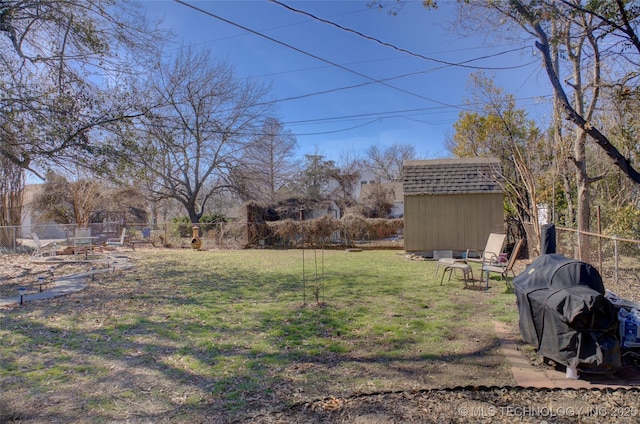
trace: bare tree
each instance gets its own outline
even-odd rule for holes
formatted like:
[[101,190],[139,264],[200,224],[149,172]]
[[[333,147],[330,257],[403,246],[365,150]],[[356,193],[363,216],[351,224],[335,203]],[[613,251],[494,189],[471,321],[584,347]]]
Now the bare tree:
[[331,195],[334,198],[340,209],[341,215],[344,215],[347,210],[357,204],[357,199],[353,198],[362,173],[362,161],[356,154],[351,154],[344,150],[340,155],[337,166],[330,173],[330,177],[338,183]]
[[383,181],[395,181],[400,178],[404,161],[409,160],[416,159],[415,146],[407,144],[395,143],[385,149],[381,149],[376,145],[370,146],[365,152],[365,166],[371,170],[374,174],[377,182]]
[[393,188],[381,183],[374,183],[363,187],[364,192],[362,202],[363,200],[363,208],[365,216],[373,218],[389,218],[393,208],[395,196]]
[[[637,158],[640,154],[640,145],[638,141],[640,134],[640,92],[626,89],[615,85],[604,90],[602,108],[608,112],[600,118],[598,124],[605,129],[615,143],[625,156]],[[594,199],[600,200],[600,205],[610,212],[629,205],[638,206],[639,200],[637,186],[620,172],[606,159],[596,156],[590,165],[596,169],[595,174],[604,176],[594,187]]]
[[[540,230],[538,220],[538,208],[541,196],[539,176],[546,172],[545,152],[540,143],[540,132],[533,121],[527,119],[525,110],[516,108],[515,99],[494,85],[493,81],[480,74],[474,74],[472,78],[474,90],[471,102],[483,105],[482,112],[462,112],[460,118],[454,125],[456,132],[450,140],[452,151],[462,157],[469,156],[494,156],[500,158],[502,165],[502,170],[496,181],[503,186],[509,206],[509,212],[522,224],[527,223],[532,230],[529,238],[532,242],[540,239]],[[531,246],[535,249],[539,250],[539,246]]]
[[[640,43],[636,31],[640,18],[640,10],[635,3],[622,0],[585,2],[578,0],[506,0],[493,2],[476,2],[466,3],[461,10],[471,7],[477,12],[481,10],[497,14],[483,22],[500,22],[509,25],[517,25],[535,39],[535,46],[541,54],[542,63],[554,92],[554,105],[560,115],[574,125],[572,149],[564,159],[574,169],[577,208],[576,219],[578,230],[590,230],[591,184],[602,177],[589,168],[589,156],[588,141],[592,141],[626,177],[635,183],[640,183],[640,174],[633,163],[638,159],[614,143],[615,139],[598,118],[601,90],[608,85],[616,85],[632,91],[637,90]],[[581,257],[588,257],[589,247],[586,240],[580,240]],[[558,142],[567,139],[567,135],[558,133]],[[562,128],[556,119],[553,127],[556,131]],[[602,69],[607,69],[607,81],[603,77]],[[566,183],[565,192],[570,194],[571,188]],[[505,32],[504,28],[500,28],[501,38]]]
[[233,187],[243,201],[255,200],[272,204],[287,197],[291,181],[299,170],[295,156],[297,145],[297,141],[295,137],[290,131],[285,129],[281,121],[274,118],[268,118],[263,125],[262,128],[243,150],[237,164],[232,170],[230,175]]
[[[640,13],[632,2],[593,2],[586,6],[578,0],[548,1],[527,1],[510,0],[508,5],[497,6],[498,10],[515,21],[536,38],[536,48],[540,51],[544,67],[564,116],[578,127],[578,137],[590,137],[631,180],[640,183],[640,174],[633,166],[630,158],[623,155],[602,130],[594,125],[593,114],[594,106],[597,102],[602,82],[600,70],[604,61],[609,64],[612,71],[618,74],[618,83],[631,87],[637,79],[637,63],[633,56],[625,53],[630,45],[640,53],[640,44],[634,29],[640,20]],[[573,71],[572,78],[562,81],[552,57],[552,43],[560,42],[566,49]],[[584,100],[571,102],[567,90],[573,90],[574,96],[588,86],[593,90],[588,105]],[[551,38],[551,23],[561,19],[565,25],[559,34],[562,38]],[[588,60],[591,64],[591,80],[588,85],[583,84],[582,74]],[[601,48],[602,44],[611,42],[605,50]],[[573,158],[579,162],[581,157]],[[575,152],[580,157],[580,151]]]
[[34,198],[34,209],[41,211],[43,219],[49,219],[57,223],[66,224],[74,223],[81,227],[87,227],[96,212],[106,208],[110,201],[104,194],[105,188],[103,184],[95,179],[84,178],[69,182],[65,176],[49,172],[42,189]]
[[77,224],[82,228],[93,222],[101,222],[103,218],[117,216],[121,223],[133,220],[135,222],[145,222],[147,217],[146,206],[143,196],[137,187],[113,187],[95,178],[87,176],[70,181],[67,177],[50,171],[47,175],[47,179],[34,198],[34,208],[41,212],[42,218],[63,224]]
[[214,60],[209,52],[186,49],[179,52],[171,62],[159,66],[149,84],[149,92],[160,106],[140,120],[133,139],[122,138],[121,143],[127,150],[122,155],[128,157],[131,172],[138,172],[151,196],[157,199],[174,199],[182,204],[193,223],[197,223],[204,212],[207,204],[215,193],[233,188],[230,178],[230,171],[237,167],[243,152],[258,131],[269,111],[267,106],[258,106],[268,90],[248,82],[235,80],[230,66]]

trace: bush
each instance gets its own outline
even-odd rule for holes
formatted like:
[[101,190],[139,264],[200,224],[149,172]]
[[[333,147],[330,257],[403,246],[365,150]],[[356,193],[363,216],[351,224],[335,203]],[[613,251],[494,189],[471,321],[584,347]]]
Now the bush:
[[171,221],[170,233],[175,236],[182,238],[189,237],[192,235],[192,229],[193,225],[188,217],[174,217]]
[[616,208],[609,211],[609,222],[604,231],[605,234],[610,235],[615,235],[622,238],[636,239],[640,239],[640,211],[634,205],[628,205],[622,207]]
[[[194,224],[192,224],[190,218],[186,216],[176,217],[171,220],[171,234],[182,238],[191,237],[193,233],[193,228]],[[218,223],[223,222],[227,222],[227,218],[222,215],[217,214],[203,215],[198,222],[202,232],[207,232],[210,230],[215,230]]]
[[366,239],[367,233],[367,219],[362,215],[354,213],[347,213],[341,219],[341,231],[343,236],[346,240],[347,245],[352,246],[356,240],[362,240]]
[[204,215],[199,219],[200,226],[202,231],[205,232],[216,229],[218,223],[224,223],[228,221],[225,216],[218,214],[212,214],[210,215]]
[[302,233],[302,228],[300,221],[295,221],[291,219],[286,219],[284,220],[271,222],[267,222],[268,227],[275,240],[279,241],[284,246],[288,246],[291,242],[296,240]]
[[358,241],[380,240],[395,236],[403,230],[403,219],[367,218],[357,213],[349,213],[339,220],[327,215],[320,218],[303,221],[297,221],[290,219],[266,223],[266,228],[261,228],[262,238],[266,240],[269,246],[279,242],[285,246],[290,245],[292,241],[302,240],[306,243],[321,245],[331,244],[333,235],[338,231],[348,246],[352,246]]

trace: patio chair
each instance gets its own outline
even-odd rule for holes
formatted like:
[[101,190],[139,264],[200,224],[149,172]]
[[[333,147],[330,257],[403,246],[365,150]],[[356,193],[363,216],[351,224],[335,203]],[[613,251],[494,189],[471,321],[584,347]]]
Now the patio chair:
[[93,253],[94,246],[99,248],[99,246],[95,246],[93,241],[98,238],[91,235],[91,228],[86,228],[82,227],[80,228],[75,228],[75,235],[73,238],[74,255],[76,256],[81,253],[85,253],[85,258],[87,258],[89,253]]
[[514,278],[515,274],[513,270],[513,267],[521,249],[524,239],[519,239],[515,244],[513,249],[507,262],[503,263],[499,262],[495,263],[487,263],[482,266],[481,275],[482,280],[482,273],[486,273],[486,283],[487,289],[491,271],[492,272],[501,274],[503,282],[504,280],[505,282],[509,272],[511,272]]
[[466,262],[478,262],[484,265],[485,263],[498,262],[499,257],[503,250],[506,238],[506,234],[490,233],[485,247],[483,251],[479,251],[474,249],[468,249],[466,252]]
[[108,238],[105,242],[105,246],[114,248],[119,247],[124,247],[125,243],[126,232],[126,228],[123,228],[122,231],[121,236],[118,238]]
[[58,245],[57,241],[53,241],[45,243],[42,243],[36,233],[29,233],[34,241],[35,245],[35,250],[31,253],[31,258],[42,258],[55,256],[57,251],[60,246]]

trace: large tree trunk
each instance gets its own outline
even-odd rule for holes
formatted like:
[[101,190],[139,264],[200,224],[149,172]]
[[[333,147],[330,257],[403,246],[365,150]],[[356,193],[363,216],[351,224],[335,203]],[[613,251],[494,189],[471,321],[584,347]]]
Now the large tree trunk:
[[575,163],[577,170],[576,174],[577,196],[577,229],[579,230],[578,237],[578,258],[585,261],[589,261],[590,253],[590,249],[589,236],[585,236],[580,232],[590,232],[590,180],[587,174],[585,149],[586,135],[584,131],[578,130],[575,141]]
[[195,210],[195,205],[191,205],[187,207],[187,209],[190,220],[192,224],[198,224],[201,216],[201,214],[198,214]]
[[515,0],[511,0],[510,3],[521,16],[525,18],[538,38],[535,44],[538,49],[542,54],[543,63],[556,97],[560,103],[566,118],[587,134],[601,147],[614,163],[628,178],[637,183],[640,183],[640,173],[631,164],[630,160],[623,155],[609,140],[599,129],[594,126],[589,116],[584,114],[572,106],[560,81],[559,75],[554,68],[551,56],[550,42],[546,33],[540,24],[538,17],[525,7],[522,1]]
[[[546,33],[535,16],[529,13],[518,0],[511,2],[528,20],[538,38],[535,46],[542,52],[543,62],[553,88],[557,105],[563,110],[565,117],[576,125],[572,160],[576,168],[577,208],[576,222],[579,236],[577,257],[583,260],[588,260],[590,255],[589,239],[581,233],[590,231],[590,180],[587,169],[586,141],[588,135],[594,139],[614,161],[622,171],[635,181],[640,182],[640,175],[634,170],[620,153],[591,123],[599,97],[600,71],[599,52],[597,42],[593,36],[590,21],[578,14],[571,21],[555,23],[552,27],[554,39],[565,46],[567,56],[573,69],[572,82],[566,82],[573,90],[573,103],[570,102],[559,79],[557,49],[551,47]],[[592,71],[588,88],[583,84],[582,59],[586,41],[592,49]],[[589,105],[585,107],[585,101],[589,87],[591,91]],[[573,25],[577,25],[580,29],[573,34]]]
[[[23,170],[8,159],[0,156],[0,227],[13,226],[20,226],[21,222],[23,201],[24,183],[24,174]],[[15,246],[16,230],[8,228],[3,228],[0,232],[0,246]]]

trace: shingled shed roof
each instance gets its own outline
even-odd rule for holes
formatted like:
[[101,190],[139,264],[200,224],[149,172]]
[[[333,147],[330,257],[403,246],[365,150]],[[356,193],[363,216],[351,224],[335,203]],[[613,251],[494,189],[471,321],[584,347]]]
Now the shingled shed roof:
[[441,194],[500,193],[504,192],[496,180],[501,170],[501,164],[499,159],[491,157],[477,158],[455,158],[428,160],[419,160],[405,161],[403,165],[403,189],[405,195]]

